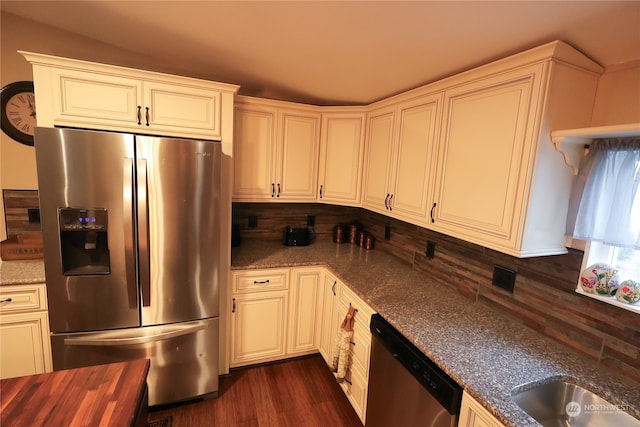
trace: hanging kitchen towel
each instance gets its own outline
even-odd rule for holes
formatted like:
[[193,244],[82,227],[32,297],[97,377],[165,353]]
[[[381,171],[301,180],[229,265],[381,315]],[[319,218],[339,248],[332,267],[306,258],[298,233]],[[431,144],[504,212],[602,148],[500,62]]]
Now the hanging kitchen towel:
[[341,325],[337,336],[332,367],[333,371],[337,373],[337,381],[341,382],[344,380],[348,366],[350,362],[350,346],[353,335],[353,329],[355,321],[354,315],[356,310],[353,306],[349,306],[348,311]]

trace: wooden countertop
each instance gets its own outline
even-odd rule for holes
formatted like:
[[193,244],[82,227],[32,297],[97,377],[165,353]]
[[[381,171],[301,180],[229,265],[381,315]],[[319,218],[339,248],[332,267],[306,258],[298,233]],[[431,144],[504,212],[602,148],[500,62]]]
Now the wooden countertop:
[[149,367],[149,359],[139,360],[58,371],[44,374],[5,379],[0,381],[0,425],[5,426],[134,426],[141,408],[146,413],[146,379]]

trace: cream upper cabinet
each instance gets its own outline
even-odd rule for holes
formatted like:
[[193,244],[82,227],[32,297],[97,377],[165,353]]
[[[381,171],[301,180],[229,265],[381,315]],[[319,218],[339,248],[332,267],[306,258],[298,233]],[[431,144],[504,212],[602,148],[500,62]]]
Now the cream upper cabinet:
[[434,161],[439,128],[442,93],[436,93],[401,101],[397,104],[377,109],[371,112],[368,117],[368,135],[365,162],[363,206],[375,211],[416,224],[426,224],[435,166]]
[[322,114],[322,124],[320,150],[318,201],[344,205],[358,205],[360,201],[362,166],[364,147],[365,123],[365,112],[335,111],[325,110]]
[[562,123],[588,123],[598,78],[594,72],[554,61],[539,61],[494,74],[468,73],[465,83],[456,85],[445,91],[444,107],[434,199],[430,209],[431,229],[518,257],[525,257],[566,253],[564,234],[566,215],[572,179],[572,169],[564,165],[562,153],[556,152],[550,139],[550,130]]
[[221,139],[221,134],[223,96],[233,96],[238,86],[126,68],[37,54],[21,52],[33,65],[34,83],[37,94],[38,126],[59,126],[114,130],[162,135],[209,139]]
[[0,287],[0,378],[8,378],[29,375],[39,374],[52,371],[52,365],[46,295],[46,289],[44,284],[31,284],[27,285],[12,285]]
[[320,114],[318,109],[297,104],[243,97],[238,97],[235,112],[235,134],[234,148],[235,166],[233,199],[240,201],[307,201],[316,200],[320,128]]

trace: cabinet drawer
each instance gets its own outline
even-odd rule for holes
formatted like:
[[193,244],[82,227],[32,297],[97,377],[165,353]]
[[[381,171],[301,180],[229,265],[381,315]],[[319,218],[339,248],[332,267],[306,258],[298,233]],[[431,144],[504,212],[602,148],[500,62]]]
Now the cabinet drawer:
[[0,313],[10,313],[30,311],[43,310],[47,308],[46,297],[46,290],[44,284],[32,284],[30,285],[12,285],[0,287]]
[[353,362],[359,364],[364,373],[368,375],[369,369],[369,364],[371,348],[371,334],[368,328],[368,325],[363,325],[358,322],[354,328],[354,332],[352,340],[351,351]]
[[244,271],[240,273],[234,273],[233,278],[234,283],[233,288],[233,293],[241,293],[265,291],[282,290],[288,289],[288,270],[257,270],[255,271]]
[[365,423],[366,408],[366,404],[368,388],[368,382],[367,377],[357,366],[352,365],[345,375],[345,380],[340,385],[362,422]]
[[338,290],[339,302],[347,308],[351,305],[355,307],[358,310],[356,316],[356,323],[364,324],[365,328],[369,328],[369,324],[371,316],[374,312],[368,305],[346,286],[340,286]]

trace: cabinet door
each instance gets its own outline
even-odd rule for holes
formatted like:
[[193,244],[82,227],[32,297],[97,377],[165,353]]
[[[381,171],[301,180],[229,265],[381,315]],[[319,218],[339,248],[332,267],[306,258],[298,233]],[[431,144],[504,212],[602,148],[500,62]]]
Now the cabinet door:
[[234,200],[258,200],[271,199],[275,194],[275,158],[276,152],[275,137],[276,110],[265,107],[240,104],[235,107],[235,128],[233,149],[234,153],[234,189],[233,196]]
[[6,314],[0,315],[0,365],[0,378],[8,378],[27,375],[41,374],[52,370],[48,320],[47,312],[42,311],[33,313]]
[[139,128],[138,119],[138,106],[142,106],[142,84],[140,80],[126,78],[118,76],[108,75],[63,69],[53,69],[54,120],[59,124],[81,124],[92,125],[99,128],[110,126],[132,128]]
[[276,198],[291,200],[316,200],[319,145],[319,137],[320,115],[289,110],[282,110],[279,114],[278,152],[277,161]]
[[460,411],[458,426],[461,427],[505,427],[502,423],[487,410],[477,402],[467,393],[463,391],[463,396]]
[[364,114],[355,114],[335,113],[333,114],[324,114],[322,118],[322,125],[320,150],[319,188],[318,201],[350,205],[357,205],[360,201],[360,193],[364,138]]
[[389,108],[371,112],[368,118],[368,132],[365,156],[365,167],[363,183],[363,193],[362,204],[369,209],[385,213],[387,209],[387,202],[390,195],[389,188],[389,183],[391,172],[391,168],[395,160],[392,155],[393,136],[395,116],[395,108]]
[[304,354],[309,354],[317,351],[320,332],[320,327],[317,316],[319,295],[322,275],[320,269],[294,269],[292,272],[290,290],[290,310],[289,333],[287,343],[287,355]]
[[143,125],[151,130],[178,130],[190,132],[209,139],[221,136],[220,119],[221,93],[215,90],[156,82],[145,82],[143,86],[144,94],[144,103],[142,107]]
[[439,115],[442,98],[442,93],[409,102],[401,105],[399,110],[398,125],[399,129],[395,156],[397,160],[394,166],[391,195],[388,204],[394,217],[407,220],[413,223],[426,223],[432,199],[431,191],[435,174],[435,150],[438,133]]
[[533,122],[536,109],[531,101],[536,99],[539,88],[534,69],[496,77],[447,91],[445,95],[445,109],[439,154],[433,228],[451,235],[480,243],[487,240],[515,243],[518,234],[516,228],[521,214],[520,210],[527,195],[524,191],[532,145]]
[[280,359],[284,357],[286,353],[285,345],[287,308],[287,297],[288,291],[277,291],[252,294],[237,295],[233,297],[231,320],[231,367],[254,363]]
[[321,297],[322,301],[320,314],[321,320],[321,333],[319,345],[319,350],[327,364],[331,365],[333,360],[335,348],[335,342],[337,335],[337,318],[334,314],[337,297],[339,289],[342,285],[332,274],[325,273],[321,289]]

